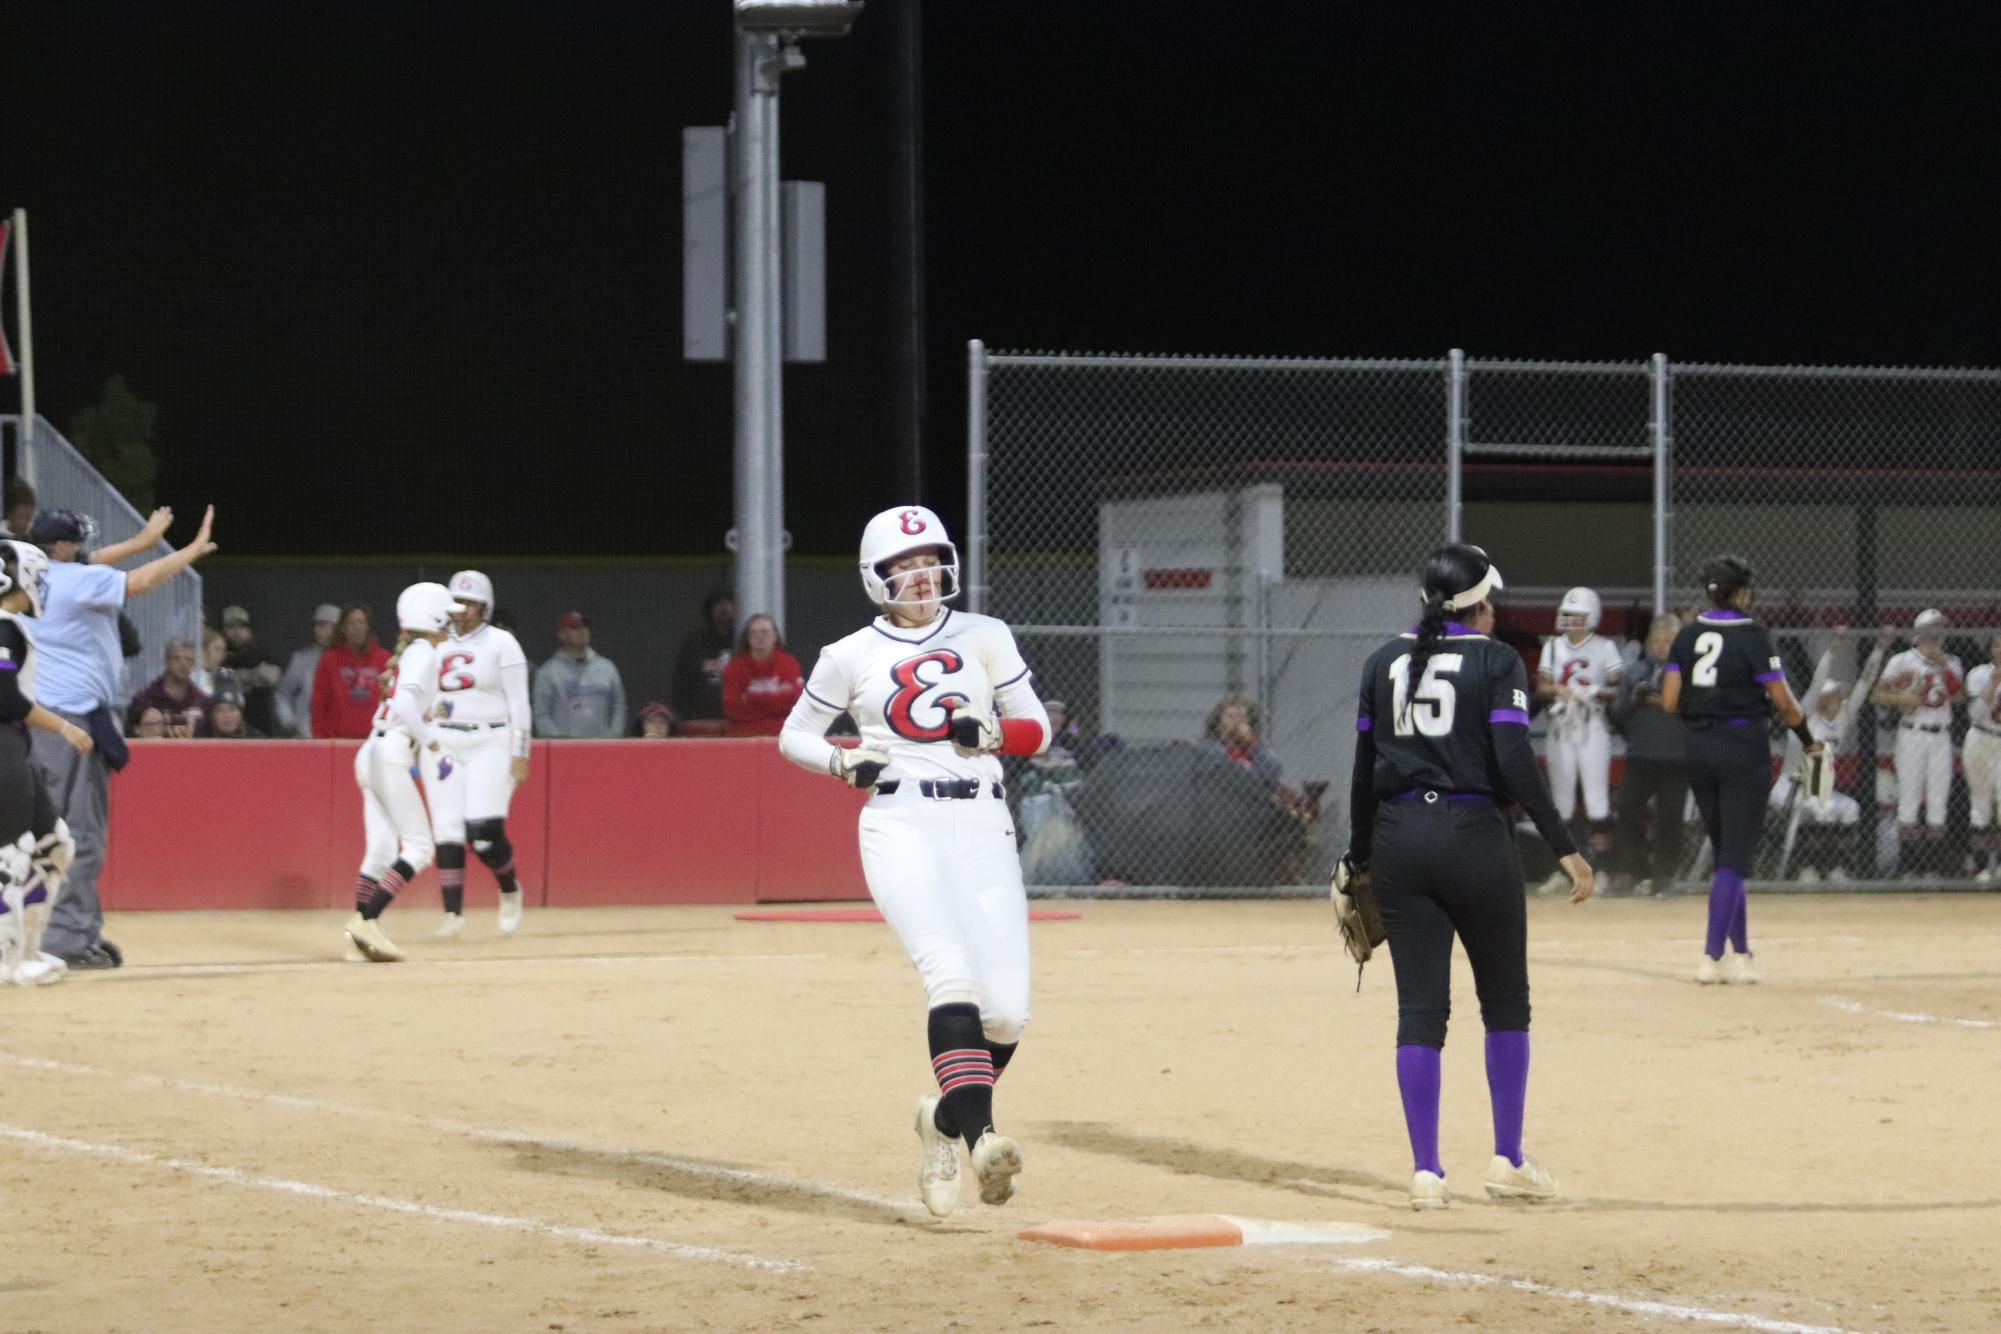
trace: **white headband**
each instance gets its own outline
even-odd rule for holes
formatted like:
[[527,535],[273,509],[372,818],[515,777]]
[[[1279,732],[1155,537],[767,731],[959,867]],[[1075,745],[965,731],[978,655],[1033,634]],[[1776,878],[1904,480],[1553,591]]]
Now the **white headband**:
[[1464,610],[1485,601],[1491,592],[1505,587],[1499,568],[1491,563],[1483,578],[1473,587],[1446,600],[1444,605],[1447,610]]

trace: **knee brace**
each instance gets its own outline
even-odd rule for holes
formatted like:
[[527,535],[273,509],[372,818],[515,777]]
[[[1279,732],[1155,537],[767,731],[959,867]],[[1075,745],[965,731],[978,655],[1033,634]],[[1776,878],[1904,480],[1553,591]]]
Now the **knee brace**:
[[505,866],[512,862],[512,847],[506,836],[504,818],[470,820],[467,825],[468,840],[477,856],[491,869]]

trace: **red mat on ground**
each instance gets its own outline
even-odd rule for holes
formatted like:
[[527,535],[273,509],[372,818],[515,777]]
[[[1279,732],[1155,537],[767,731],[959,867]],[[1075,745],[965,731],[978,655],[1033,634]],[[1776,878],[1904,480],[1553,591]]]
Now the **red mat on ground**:
[[[735,913],[737,920],[767,922],[882,922],[882,915],[874,909],[830,909],[826,910],[794,910]],[[1082,913],[1069,911],[1030,910],[1029,917],[1031,921],[1059,921],[1080,919]]]

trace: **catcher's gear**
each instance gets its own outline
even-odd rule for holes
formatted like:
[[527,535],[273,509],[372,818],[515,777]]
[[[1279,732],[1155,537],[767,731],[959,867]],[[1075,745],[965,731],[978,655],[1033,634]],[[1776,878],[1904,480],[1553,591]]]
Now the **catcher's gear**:
[[[35,870],[47,879],[58,881],[64,877],[74,858],[76,845],[65,819],[58,817],[51,832],[31,844],[29,853]],[[22,842],[27,845],[30,837],[24,834]]]
[[1825,748],[1806,753],[1800,781],[1807,797],[1825,802],[1835,793],[1835,773],[1834,756]]
[[921,506],[902,506],[879,513],[865,527],[859,550],[859,572],[867,597],[879,607],[918,606],[921,600],[902,598],[900,589],[892,588],[884,569],[898,558],[915,551],[935,548],[940,563],[939,584],[941,601],[949,601],[960,594],[958,555],[943,523],[933,511]]
[[872,788],[890,761],[890,757],[887,752],[866,747],[847,748],[835,747],[828,764],[829,774],[860,790]]
[[1705,561],[1701,571],[1701,577],[1706,591],[1718,605],[1722,605],[1739,589],[1754,584],[1754,572],[1750,563],[1739,556],[1724,554]]
[[1593,589],[1579,586],[1566,592],[1559,606],[1556,624],[1559,632],[1596,630],[1602,615],[1602,602]]
[[26,593],[28,598],[27,614],[34,617],[41,616],[46,591],[49,562],[47,555],[40,548],[24,542],[9,540],[0,543],[0,557],[4,557],[4,563],[0,563],[0,596],[17,587]]
[[997,751],[1003,742],[998,720],[986,710],[970,702],[961,702],[952,711],[950,729],[954,750],[961,757],[970,758]]
[[1349,857],[1343,856],[1335,870],[1331,887],[1331,896],[1346,951],[1357,964],[1357,992],[1360,988],[1363,967],[1373,956],[1374,951],[1386,938],[1386,932],[1368,869],[1356,867]]

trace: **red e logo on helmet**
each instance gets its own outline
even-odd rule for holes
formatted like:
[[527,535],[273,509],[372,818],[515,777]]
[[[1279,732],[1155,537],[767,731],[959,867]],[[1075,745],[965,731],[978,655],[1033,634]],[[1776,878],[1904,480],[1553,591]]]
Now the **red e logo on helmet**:
[[912,509],[902,512],[900,526],[902,532],[908,535],[917,535],[927,530],[920,511]]

